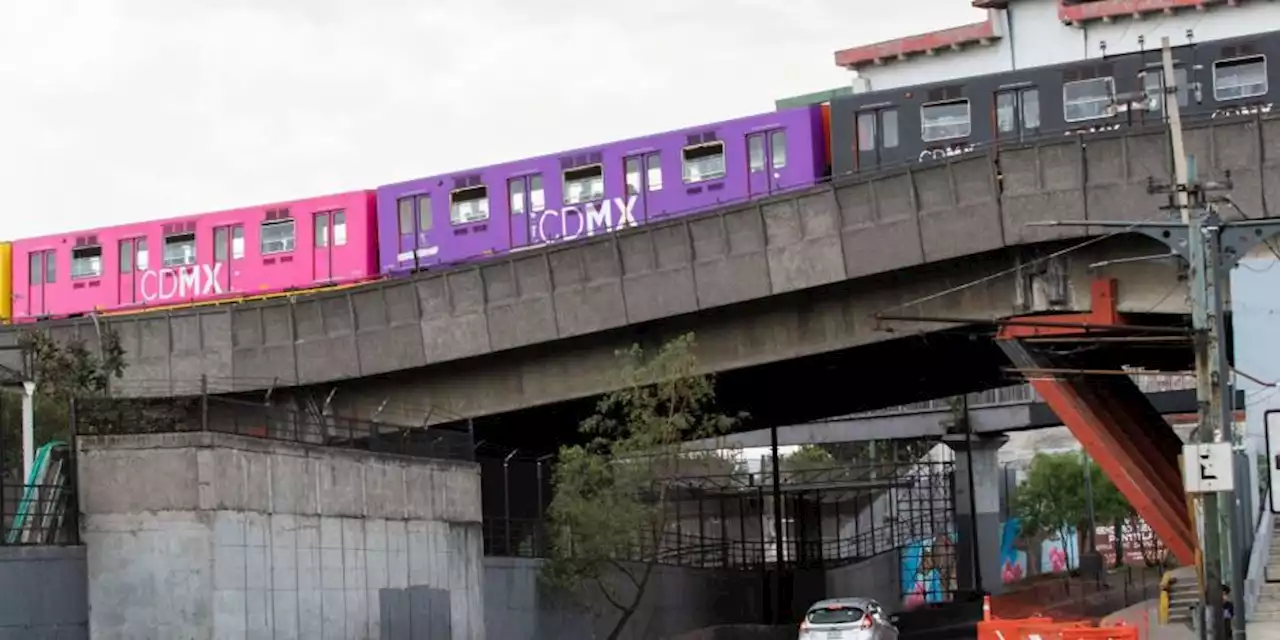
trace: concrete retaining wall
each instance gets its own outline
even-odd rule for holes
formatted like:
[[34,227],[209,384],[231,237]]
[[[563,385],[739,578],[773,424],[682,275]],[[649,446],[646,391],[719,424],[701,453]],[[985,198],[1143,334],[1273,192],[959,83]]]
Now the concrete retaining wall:
[[76,640],[88,638],[87,574],[84,547],[0,547],[0,640]]
[[448,606],[429,607],[435,628],[451,629],[449,637],[468,640],[485,637],[481,582],[480,476],[473,463],[432,461],[291,444],[213,433],[184,434],[84,437],[79,440],[82,527],[87,553],[92,637],[101,639],[264,637],[278,639],[376,638],[408,621],[383,619],[383,611],[404,618],[424,608],[401,606],[406,588],[417,587],[446,592]]

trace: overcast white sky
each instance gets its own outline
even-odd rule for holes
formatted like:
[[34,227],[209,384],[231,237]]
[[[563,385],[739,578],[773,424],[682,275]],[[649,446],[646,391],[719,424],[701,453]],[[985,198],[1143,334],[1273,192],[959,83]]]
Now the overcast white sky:
[[832,54],[837,49],[982,19],[966,0],[915,0],[881,3],[865,0],[644,0],[637,2],[561,0],[1,0],[0,16],[0,238],[6,239],[261,203],[360,188],[770,110],[774,99],[847,83],[850,74],[834,66]]

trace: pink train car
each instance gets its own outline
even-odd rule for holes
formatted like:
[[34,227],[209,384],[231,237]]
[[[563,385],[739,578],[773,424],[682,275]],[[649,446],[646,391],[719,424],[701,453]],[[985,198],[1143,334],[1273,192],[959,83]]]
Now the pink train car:
[[357,282],[378,275],[375,191],[365,190],[301,200],[19,240],[12,243],[12,320],[18,322],[102,312],[173,306]]

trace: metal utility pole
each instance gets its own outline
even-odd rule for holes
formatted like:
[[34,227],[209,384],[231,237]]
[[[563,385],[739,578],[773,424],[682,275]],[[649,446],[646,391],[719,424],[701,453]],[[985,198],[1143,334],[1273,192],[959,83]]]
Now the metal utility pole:
[[[1152,189],[1172,195],[1170,208],[1177,211],[1181,220],[1135,224],[1121,221],[1068,221],[1045,224],[1120,228],[1143,234],[1164,243],[1175,254],[1186,260],[1189,270],[1200,421],[1196,445],[1187,445],[1186,462],[1188,492],[1197,495],[1203,510],[1202,556],[1204,584],[1201,599],[1200,637],[1220,640],[1223,621],[1222,575],[1229,570],[1235,605],[1232,637],[1245,639],[1243,606],[1246,535],[1241,529],[1251,522],[1249,515],[1240,513],[1244,503],[1238,496],[1250,487],[1234,485],[1234,404],[1229,387],[1231,372],[1223,342],[1225,335],[1224,301],[1228,298],[1230,270],[1255,247],[1280,233],[1280,218],[1223,222],[1205,192],[1230,188],[1229,182],[1198,184],[1184,150],[1172,54],[1168,38],[1163,38],[1163,103],[1170,120],[1170,135],[1174,158],[1175,185]],[[1221,505],[1227,505],[1227,535],[1220,535]],[[1225,555],[1222,540],[1231,542]]]

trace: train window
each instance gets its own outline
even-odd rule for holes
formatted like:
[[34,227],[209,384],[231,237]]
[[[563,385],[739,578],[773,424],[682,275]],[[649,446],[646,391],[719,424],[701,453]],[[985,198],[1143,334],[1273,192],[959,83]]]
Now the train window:
[[643,190],[642,179],[642,158],[638,156],[632,156],[626,158],[624,162],[624,174],[627,196],[639,194]]
[[[1158,69],[1144,71],[1140,74],[1146,99],[1146,110],[1151,112],[1164,113],[1164,100],[1163,71]],[[1175,83],[1177,87],[1177,96],[1178,104],[1183,107],[1188,106],[1189,92],[1186,69],[1178,66],[1175,70]]]
[[332,213],[333,246],[344,246],[347,242],[347,235],[345,217],[345,210],[337,210]]
[[509,207],[512,215],[525,214],[525,182],[524,178],[508,179]]
[[119,241],[119,247],[118,251],[120,268],[120,273],[127,274],[133,272],[133,261],[134,255],[133,240],[128,239]]
[[240,259],[244,257],[244,228],[242,224],[237,224],[232,226],[231,232],[232,236],[231,251],[232,249],[232,259]]
[[135,265],[137,270],[144,271],[148,269],[149,259],[147,240],[146,238],[137,238],[135,248]]
[[770,137],[772,160],[772,167],[775,169],[785,168],[787,161],[787,156],[786,133],[784,129],[770,133]]
[[965,137],[971,134],[970,104],[968,99],[960,99],[921,105],[922,137],[925,142],[930,142]]
[[431,230],[433,226],[433,211],[431,197],[429,194],[422,194],[415,197],[417,216],[418,232],[425,232]]
[[1111,117],[1115,112],[1114,97],[1115,93],[1114,78],[1107,76],[1063,83],[1063,98],[1064,120],[1068,122],[1074,122]]
[[413,209],[414,203],[412,198],[401,198],[397,201],[399,230],[400,235],[410,235],[414,233],[414,213]]
[[45,284],[51,284],[56,282],[56,274],[57,270],[56,259],[56,250],[49,250],[45,252]]
[[451,194],[451,222],[455,225],[468,224],[486,220],[490,217],[487,187],[481,185],[474,187],[454,190]]
[[723,178],[725,174],[724,142],[719,141],[706,143],[684,147],[682,152],[683,158],[683,181],[687,184]]
[[71,253],[71,279],[93,278],[101,276],[101,268],[102,250],[100,246],[86,246],[74,248]]
[[261,223],[260,232],[260,245],[261,255],[267,255],[292,251],[295,247],[295,223],[293,219],[284,219],[282,220],[265,221]]
[[329,228],[330,222],[328,213],[322,212],[314,214],[314,241],[314,247],[321,248],[326,248],[329,244]]
[[542,175],[540,174],[529,175],[529,204],[532,211],[536,212],[545,210],[546,206]]
[[604,197],[604,188],[603,165],[596,164],[563,171],[564,199],[564,204],[569,205],[599,200]]
[[1222,101],[1247,98],[1264,95],[1268,92],[1268,84],[1265,57],[1260,55],[1218,61],[1213,64],[1214,100]]
[[225,262],[228,260],[229,248],[229,239],[230,231],[229,227],[223,226],[214,228],[214,262]]
[[167,267],[195,264],[196,258],[195,233],[182,233],[165,236],[163,250],[163,264]]
[[857,117],[857,142],[859,151],[874,151],[876,143],[875,139],[876,121],[876,117],[874,112],[862,112]]
[[760,135],[752,135],[748,137],[749,155],[749,171],[754,172],[763,170],[765,166],[764,147],[763,137]]
[[647,155],[645,159],[648,184],[648,188],[650,192],[662,190],[663,180],[660,153],[654,152]]
[[1012,132],[1016,130],[1017,96],[1011,92],[1005,91],[997,94],[997,103],[996,110],[998,131],[1002,133]]
[[898,118],[898,112],[896,108],[894,109],[886,109],[881,111],[881,131],[882,138],[881,143],[882,147],[888,149],[897,147],[899,143]]
[[30,284],[35,285],[39,285],[43,283],[43,259],[42,252],[31,252],[29,255],[29,264]]
[[1038,89],[1034,88],[1028,88],[1019,91],[1019,98],[1021,103],[1021,107],[1024,129],[1032,130],[1040,128],[1040,107],[1038,93]]

